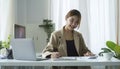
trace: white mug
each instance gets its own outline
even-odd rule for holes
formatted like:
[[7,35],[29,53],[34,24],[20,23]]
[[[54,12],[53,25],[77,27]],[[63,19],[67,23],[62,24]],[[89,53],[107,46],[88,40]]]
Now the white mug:
[[103,58],[106,60],[111,60],[112,56],[113,58],[113,53],[111,52],[107,52],[109,53],[101,53],[103,54]]

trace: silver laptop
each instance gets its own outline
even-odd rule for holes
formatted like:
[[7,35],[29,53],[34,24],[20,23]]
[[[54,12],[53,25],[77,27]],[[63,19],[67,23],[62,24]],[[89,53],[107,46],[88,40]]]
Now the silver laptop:
[[40,57],[38,58],[37,59],[36,55],[34,43],[32,39],[27,39],[21,38],[23,39],[19,38],[17,39],[12,39],[10,44],[11,44],[13,52],[13,58],[19,60],[45,60]]

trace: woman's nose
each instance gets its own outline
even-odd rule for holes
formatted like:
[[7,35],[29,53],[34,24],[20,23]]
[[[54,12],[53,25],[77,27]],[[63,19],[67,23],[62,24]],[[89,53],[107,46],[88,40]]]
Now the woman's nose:
[[75,23],[73,23],[72,26],[76,27],[78,25]]

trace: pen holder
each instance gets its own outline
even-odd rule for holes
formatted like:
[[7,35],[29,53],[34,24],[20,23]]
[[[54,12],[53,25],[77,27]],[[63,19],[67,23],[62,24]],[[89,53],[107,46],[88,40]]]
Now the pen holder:
[[6,49],[7,51],[7,59],[13,59],[13,54],[12,49]]

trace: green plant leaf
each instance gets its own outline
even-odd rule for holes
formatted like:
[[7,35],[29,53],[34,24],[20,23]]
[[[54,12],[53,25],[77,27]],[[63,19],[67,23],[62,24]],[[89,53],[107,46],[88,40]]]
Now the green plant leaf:
[[106,43],[107,47],[114,51],[114,49],[117,44],[115,44],[115,43],[111,41],[107,41]]
[[118,59],[120,59],[120,54],[116,56],[113,56]]
[[116,54],[117,55],[115,56],[120,55],[120,46],[115,46],[114,50]]
[[9,35],[7,40],[6,41],[2,41],[2,47],[4,48],[8,48],[9,50],[10,46],[10,41],[11,35]]
[[106,48],[102,48],[100,49],[104,51],[102,52],[109,53],[107,52],[112,52],[110,49]]
[[2,46],[2,41],[0,41],[0,49],[4,48]]
[[103,56],[103,53],[106,53],[103,51],[98,54],[99,56]]

